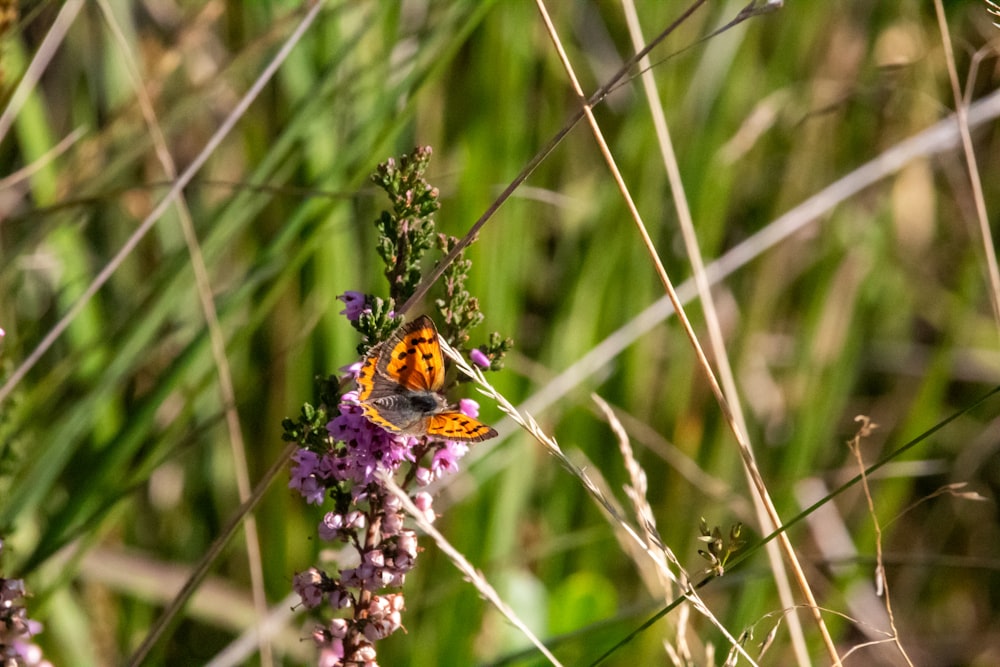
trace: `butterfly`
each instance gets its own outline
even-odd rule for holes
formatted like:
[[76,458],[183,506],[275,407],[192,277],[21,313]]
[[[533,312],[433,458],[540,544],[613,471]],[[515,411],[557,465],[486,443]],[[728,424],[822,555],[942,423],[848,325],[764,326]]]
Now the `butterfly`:
[[422,316],[398,328],[387,340],[371,348],[367,354],[357,378],[358,400],[368,420],[393,433],[411,436],[432,436],[444,439],[477,442],[494,437],[498,434],[493,428],[456,410],[441,393],[445,377],[444,360],[435,325],[429,317]]

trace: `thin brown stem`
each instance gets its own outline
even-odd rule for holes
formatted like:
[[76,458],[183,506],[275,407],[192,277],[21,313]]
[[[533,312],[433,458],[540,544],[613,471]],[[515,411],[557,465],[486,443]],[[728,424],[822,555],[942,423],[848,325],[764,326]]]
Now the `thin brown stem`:
[[998,332],[1000,334],[1000,271],[986,209],[981,180],[969,129],[968,108],[961,92],[955,60],[942,0],[935,0],[934,4],[952,90],[953,97],[956,107],[956,115],[961,138],[961,142],[968,172],[985,259],[989,285],[989,293]]
[[[563,127],[555,136],[540,149],[472,226],[456,245],[428,275],[421,282],[412,296],[395,311],[400,314],[404,314],[415,304],[422,300],[430,288],[437,281],[447,268],[475,239],[482,228],[517,189],[585,115],[582,109],[573,114]],[[687,10],[647,45],[624,63],[622,67],[602,86],[592,95],[588,103],[594,105],[600,102],[629,72],[639,60],[647,54],[667,37],[707,0],[695,0]]]
[[[771,521],[776,527],[782,524],[753,458],[749,445],[719,384],[670,279],[665,270],[622,175],[605,140],[588,101],[584,94],[542,0],[536,0],[540,13],[581,105],[602,154],[627,206],[636,228],[657,274],[687,336],[699,363],[724,416],[736,439],[743,462],[751,477],[752,485],[764,504]],[[791,543],[784,531],[778,538],[813,616],[834,665],[842,665],[839,656]]]
[[[245,445],[236,404],[235,390],[225,348],[226,342],[215,306],[211,281],[186,199],[182,192],[176,199],[178,218],[189,254],[199,300],[205,320],[219,383],[219,391],[228,432],[240,502],[247,502],[252,492]],[[172,180],[177,179],[177,170],[156,115],[125,37],[107,0],[98,0],[98,4],[121,51],[137,100],[150,134],[156,154],[167,177]],[[258,631],[268,613],[264,584],[262,559],[256,520],[251,512],[244,517],[244,536]],[[274,664],[271,647],[259,630],[259,651],[262,667],[269,667]]]
[[866,470],[860,447],[862,439],[867,437],[878,426],[867,417],[859,416],[855,420],[862,423],[858,432],[848,445],[857,462],[860,471],[862,488],[865,496],[876,537],[876,575],[879,582],[879,586],[885,599],[885,606],[889,621],[892,639],[907,664],[913,667],[913,664],[901,643],[895,621],[890,598],[890,588],[887,580],[883,557],[883,537],[881,527],[877,517]]

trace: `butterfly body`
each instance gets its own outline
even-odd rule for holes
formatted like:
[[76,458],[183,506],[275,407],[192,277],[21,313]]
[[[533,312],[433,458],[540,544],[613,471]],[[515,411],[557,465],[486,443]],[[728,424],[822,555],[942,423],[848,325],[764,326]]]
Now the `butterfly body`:
[[361,407],[369,406],[365,413],[372,419],[371,411],[375,411],[380,419],[390,423],[388,428],[380,421],[374,422],[384,427],[404,435],[420,436],[427,433],[427,422],[431,416],[445,412],[448,407],[447,401],[437,393],[428,391],[411,391],[405,390],[399,393],[393,394],[370,400]]
[[373,347],[368,353],[357,378],[358,399],[367,419],[392,433],[419,437],[427,435],[451,440],[480,441],[496,436],[496,430],[452,408],[440,393],[444,386],[444,362],[436,328],[429,317],[423,316],[402,326],[384,342]]

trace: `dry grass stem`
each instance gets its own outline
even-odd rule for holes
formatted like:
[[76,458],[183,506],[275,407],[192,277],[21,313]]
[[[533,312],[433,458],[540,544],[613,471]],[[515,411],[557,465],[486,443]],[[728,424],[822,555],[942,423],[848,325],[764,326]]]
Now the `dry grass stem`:
[[736,493],[729,484],[700,467],[698,462],[674,444],[670,442],[658,431],[645,422],[622,410],[620,406],[610,406],[614,412],[615,417],[635,441],[661,459],[689,483],[691,487],[717,503],[725,504],[728,508],[741,522],[749,523],[754,519],[750,505],[743,496]]
[[[217,374],[221,403],[229,436],[239,500],[243,504],[250,498],[252,491],[244,440],[236,407],[236,397],[230,368],[226,354],[226,342],[215,305],[211,282],[189,208],[183,193],[179,193],[176,199],[176,209],[190,259],[200,303],[209,335],[211,349]],[[107,0],[98,0],[98,5],[117,43],[158,159],[168,179],[177,179],[177,170],[131,50]],[[259,536],[253,512],[244,517],[244,536],[251,582],[251,588],[258,621],[262,622],[268,613]],[[260,639],[260,658],[262,667],[271,667],[275,661],[264,632],[257,632]]]
[[968,486],[968,482],[957,482],[945,485],[908,506],[891,519],[886,525],[887,527],[904,516],[917,507],[930,500],[939,496],[948,495],[965,500],[969,500],[977,502],[991,502],[990,499],[975,491],[961,491]]
[[378,475],[382,482],[400,502],[422,531],[434,540],[437,545],[453,563],[495,608],[527,637],[552,665],[561,665],[556,658],[502,599],[481,573],[456,549],[448,541],[433,525],[425,519],[422,513],[413,503],[406,492],[397,485],[390,475],[381,470]]
[[[703,310],[709,338],[709,344],[715,359],[722,388],[733,414],[734,426],[740,433],[739,440],[745,442],[748,458],[756,464],[739,393],[729,359],[708,276],[706,270],[665,115],[660,101],[661,97],[646,56],[640,62],[642,84],[660,149],[662,162],[670,184],[680,229],[688,259],[691,263],[694,281]],[[764,545],[782,606],[788,607],[795,604],[787,571],[782,560],[779,543],[771,541]],[[798,663],[804,667],[810,662],[804,634],[798,617],[793,615],[788,620],[789,632]],[[634,49],[638,50],[644,42],[637,12],[633,0],[623,0],[623,6]],[[752,494],[757,523],[765,535],[778,527],[769,515],[765,502],[757,494]],[[753,471],[745,469],[748,485],[753,486]]]
[[995,245],[989,223],[978,165],[972,144],[967,107],[962,94],[943,5],[941,0],[934,0],[935,9],[954,101],[963,154],[966,162],[986,264],[990,297],[998,333],[1000,335],[1000,269],[997,262]]
[[[106,281],[175,200],[237,122],[312,24],[322,7],[323,2],[315,2],[230,114],[185,171],[177,178],[173,186],[111,261],[104,268],[74,305],[18,369],[0,392],[0,402],[19,380],[56,339]],[[153,627],[143,643],[133,656],[129,664],[140,664],[173,617],[193,591],[232,533],[259,499],[277,473],[285,464],[293,449],[290,445],[239,509],[229,531],[219,536],[205,555],[188,584]]]
[[[422,300],[430,288],[441,276],[447,268],[477,236],[480,230],[530,175],[584,116],[584,110],[580,109],[568,119],[566,123],[529,161],[459,241],[455,246],[420,283],[411,297],[403,304],[396,309],[396,313],[404,314],[415,304]],[[687,10],[640,51],[624,63],[614,75],[600,87],[590,100],[590,104],[596,104],[603,100],[626,76],[641,57],[648,53],[667,37],[707,0],[695,0]]]
[[[656,574],[659,585],[659,593],[663,595],[664,602],[670,604],[675,593],[668,562],[672,563],[677,570],[681,581],[685,584],[689,581],[689,577],[672,551],[665,543],[657,530],[655,517],[647,498],[648,490],[647,475],[634,456],[628,434],[609,404],[596,394],[592,394],[591,398],[596,403],[617,439],[624,466],[631,483],[624,486],[624,491],[631,502],[639,525],[645,535],[646,543],[653,553],[659,551],[662,555],[654,561]],[[664,644],[669,647],[666,654],[677,664],[683,664],[682,660],[689,661],[692,655],[686,639],[688,606],[682,606],[680,610],[685,612],[683,617],[679,614],[673,638],[676,642],[676,647],[670,645],[668,640],[664,638]]]
[[[993,16],[1000,18],[1000,4],[999,4],[993,0],[985,0],[987,7],[987,12]],[[993,21],[993,25],[1000,29],[1000,21]]]
[[[598,504],[603,508],[622,531],[652,559],[654,563],[666,553],[665,546],[651,547],[624,518],[618,510],[614,502],[607,497],[586,473],[572,462],[561,449],[555,439],[546,434],[530,415],[520,413],[506,398],[487,382],[482,372],[477,368],[472,366],[445,341],[440,340],[442,350],[455,364],[458,370],[476,383],[480,392],[495,402],[498,407],[553,455],[564,469],[579,480],[585,489]],[[736,646],[736,640],[710,610],[690,583],[680,580],[678,576],[668,569],[666,573],[674,584],[678,586],[683,596]],[[749,661],[750,656],[743,653]]]
[[[536,0],[540,13],[573,88],[581,103],[586,117],[606,163],[625,202],[651,262],[668,296],[696,356],[698,363],[706,378],[725,418],[736,439],[741,456],[752,482],[751,488],[755,489],[774,526],[780,526],[781,522],[757,468],[744,432],[737,423],[732,410],[720,386],[689,320],[686,315],[650,237],[622,175],[618,168],[575,73],[542,0]],[[817,603],[788,537],[783,531],[778,538],[781,547],[792,568],[799,588],[812,610],[813,618],[834,665],[841,665],[837,650],[820,612]]]
[[634,457],[628,435],[610,407],[598,394],[592,394],[591,398],[599,407],[617,440],[625,468],[631,483],[624,486],[624,490],[631,503],[639,525],[644,535],[648,552],[654,554],[659,551],[663,554],[654,560],[662,594],[665,602],[669,603],[674,594],[673,579],[667,563],[668,559],[677,569],[683,581],[687,580],[679,561],[669,548],[664,543],[657,530],[655,518],[647,499],[648,486],[646,474]]
[[10,98],[6,107],[0,117],[0,142],[5,138],[13,123],[61,44],[84,4],[83,0],[68,0],[61,8],[36,53]]
[[[770,249],[810,226],[819,222],[836,207],[882,180],[891,176],[913,161],[942,153],[959,145],[960,139],[954,116],[949,116],[917,134],[898,143],[836,181],[770,223],[754,235],[734,246],[720,257],[706,265],[705,272],[711,284],[720,282],[761,256]],[[675,313],[670,297],[664,296],[613,332],[579,359],[556,376],[520,405],[523,412],[540,413],[561,399],[644,335]],[[973,104],[968,115],[970,127],[975,128],[985,125],[1000,117],[1000,91],[996,91]],[[698,294],[693,279],[689,279],[677,286],[676,293],[682,304],[688,303]]]
[[[533,437],[560,463],[565,470],[581,481],[585,488],[600,506],[604,508],[631,538],[637,544],[655,561],[657,557],[656,553],[651,552],[642,538],[620,513],[613,502],[605,496],[584,471],[574,464],[561,449],[556,440],[548,435],[544,431],[530,415],[521,413],[487,381],[479,369],[469,365],[446,341],[440,340],[441,346],[446,355],[454,362],[458,370],[475,381],[480,392],[495,402],[499,409],[509,416],[512,420]],[[678,583],[676,576],[672,576],[673,583]]]
[[913,664],[900,641],[898,630],[895,623],[890,597],[890,590],[886,580],[883,552],[883,537],[872,497],[864,461],[860,449],[862,439],[867,438],[878,425],[865,416],[859,416],[854,419],[861,424],[857,434],[847,443],[856,460],[861,477],[862,486],[875,532],[876,558],[876,578],[878,591],[884,597],[886,610],[891,630],[891,638],[906,663],[912,667]]
[[38,345],[10,375],[0,390],[0,405],[4,402],[23,378],[51,347],[132,252],[208,160],[261,92],[316,18],[324,3],[320,1],[313,4],[265,68],[202,149],[159,202],[68,310],[50,330]]
[[85,128],[79,127],[62,139],[58,144],[31,163],[0,180],[0,190],[7,190],[26,180],[62,155],[86,133]]
[[134,667],[144,664],[146,658],[177,614],[181,611],[207,575],[209,570],[242,523],[244,517],[256,506],[278,474],[286,470],[287,462],[297,447],[297,443],[289,443],[267,472],[262,477],[256,485],[250,498],[238,508],[194,567],[190,576],[181,589],[173,598],[162,613],[152,625],[142,643],[125,664]]

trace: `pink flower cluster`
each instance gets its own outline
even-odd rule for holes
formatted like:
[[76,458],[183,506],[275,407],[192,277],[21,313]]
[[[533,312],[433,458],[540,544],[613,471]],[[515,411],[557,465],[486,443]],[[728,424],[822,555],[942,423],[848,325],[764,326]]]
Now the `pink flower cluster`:
[[[9,579],[0,577],[0,665],[16,665],[20,667],[52,667],[50,662],[45,659],[40,648],[31,641],[32,637],[42,631],[42,624],[28,618],[23,599],[26,593],[23,579]],[[0,551],[3,545],[0,540]]]
[[364,634],[366,641],[352,650],[349,646],[356,645],[356,640],[351,637],[355,630],[347,619],[335,619],[325,628],[316,629],[314,639],[321,647],[319,663],[320,667],[339,667],[346,664],[377,667],[376,654],[373,642],[388,636],[401,627],[401,613],[405,608],[402,594],[388,594],[383,596],[373,596],[362,611],[362,616],[366,619]]
[[[400,629],[404,600],[402,593],[383,593],[384,589],[401,587],[414,564],[419,550],[416,533],[404,526],[404,515],[398,499],[382,486],[377,471],[395,474],[405,468],[406,480],[422,486],[458,470],[458,462],[468,451],[468,446],[460,442],[434,441],[391,434],[366,419],[357,401],[357,392],[343,394],[336,416],[326,425],[332,445],[322,453],[304,448],[294,454],[289,487],[298,491],[309,504],[321,505],[331,496],[337,507],[325,514],[317,529],[321,540],[350,543],[356,551],[356,565],[340,569],[334,576],[314,567],[296,575],[293,586],[305,607],[313,609],[325,604],[332,610],[351,614],[350,618],[336,618],[312,633],[320,649],[320,664],[335,667],[346,665],[377,666],[374,643]],[[411,497],[429,522],[435,518],[430,494],[420,491]],[[458,408],[470,416],[478,416],[478,403],[463,399]]]
[[[328,423],[327,430],[337,445],[321,455],[309,449],[300,449],[291,457],[294,463],[289,487],[299,491],[309,504],[321,504],[329,487],[339,482],[353,482],[352,491],[357,501],[368,486],[377,482],[375,472],[380,469],[394,474],[404,462],[416,463],[415,450],[423,445],[420,439],[392,434],[367,420],[357,402],[357,391],[345,393],[338,407],[340,414]],[[435,442],[429,467],[417,466],[414,477],[418,485],[424,486],[458,470],[457,462],[469,451],[468,445],[455,441]],[[459,410],[470,417],[478,417],[479,405],[475,400],[463,399],[459,401]]]

